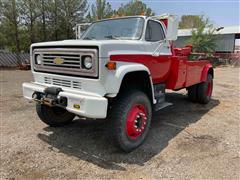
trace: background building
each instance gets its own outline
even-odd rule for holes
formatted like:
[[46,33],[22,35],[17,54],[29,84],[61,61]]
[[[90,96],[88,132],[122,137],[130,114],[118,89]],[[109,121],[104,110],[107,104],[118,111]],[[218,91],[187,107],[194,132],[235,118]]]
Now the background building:
[[[217,40],[216,44],[217,44],[216,52],[223,53],[232,53],[235,51],[237,42],[240,38],[240,26],[231,26],[229,27],[221,27],[220,30],[215,32],[216,36],[217,36]],[[188,41],[191,37],[192,33],[192,29],[181,29],[179,30],[178,31],[178,39],[174,43],[176,47],[182,47],[188,44]],[[206,30],[207,32],[207,29]]]

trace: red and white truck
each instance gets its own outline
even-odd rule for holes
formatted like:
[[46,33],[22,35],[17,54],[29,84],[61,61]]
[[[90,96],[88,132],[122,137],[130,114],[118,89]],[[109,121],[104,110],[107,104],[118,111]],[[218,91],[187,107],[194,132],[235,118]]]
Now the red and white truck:
[[33,44],[31,47],[31,66],[34,79],[34,82],[23,84],[23,93],[25,98],[36,101],[36,108],[39,118],[45,123],[51,126],[60,126],[68,124],[77,116],[95,119],[103,119],[107,118],[110,124],[110,135],[114,143],[124,151],[129,152],[141,145],[147,136],[151,122],[153,111],[157,111],[171,104],[165,101],[165,89],[176,90],[187,88],[189,99],[196,102],[205,104],[210,101],[212,93],[214,72],[211,64],[206,60],[196,60],[194,61],[187,59],[191,52],[191,47],[177,48],[173,48],[172,42],[177,39],[177,21],[174,15],[164,15],[153,17],[139,16],[125,17],[103,20],[92,23],[85,33],[80,37],[82,39],[40,43]]

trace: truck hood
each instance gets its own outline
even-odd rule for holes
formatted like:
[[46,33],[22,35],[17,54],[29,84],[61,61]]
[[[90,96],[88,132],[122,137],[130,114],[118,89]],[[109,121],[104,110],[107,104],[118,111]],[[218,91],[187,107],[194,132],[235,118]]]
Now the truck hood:
[[78,46],[85,46],[83,47],[92,46],[98,46],[99,50],[99,56],[102,57],[109,57],[110,55],[117,54],[137,54],[141,53],[141,54],[145,51],[146,51],[143,41],[137,40],[62,40],[64,41],[59,41],[45,42],[32,44],[31,48],[40,47],[51,47]]

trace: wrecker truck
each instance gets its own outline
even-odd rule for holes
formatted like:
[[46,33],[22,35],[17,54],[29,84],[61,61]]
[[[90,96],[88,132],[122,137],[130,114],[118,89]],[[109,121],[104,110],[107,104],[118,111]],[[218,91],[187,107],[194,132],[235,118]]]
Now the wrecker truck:
[[31,101],[35,101],[37,114],[42,121],[48,125],[56,127],[65,125],[71,123],[76,116],[94,119],[107,119],[109,125],[109,135],[112,139],[115,145],[124,151],[129,152],[135,149],[143,143],[146,138],[150,127],[153,111],[157,111],[172,104],[165,101],[165,90],[168,89],[176,91],[181,89],[186,88],[190,100],[199,103],[205,104],[209,102],[212,94],[214,73],[212,65],[206,60],[191,60],[188,58],[192,51],[192,47],[188,46],[181,48],[174,48],[173,43],[177,38],[178,24],[176,16],[164,14],[164,15],[151,17],[143,16],[120,17],[102,20],[92,23],[86,31],[82,34],[80,39],[40,43],[32,44],[30,48],[32,74],[34,78],[34,82],[28,83],[23,83],[23,91],[24,97]]

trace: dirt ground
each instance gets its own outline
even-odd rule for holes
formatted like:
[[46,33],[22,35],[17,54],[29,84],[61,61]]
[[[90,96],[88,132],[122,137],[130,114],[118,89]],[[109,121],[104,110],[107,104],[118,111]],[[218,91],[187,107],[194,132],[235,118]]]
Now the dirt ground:
[[193,179],[240,179],[240,103],[239,99],[240,93],[240,84],[239,68],[223,67],[215,69],[215,83],[212,101],[207,105],[200,105],[189,102],[186,98],[186,91],[169,93],[167,99],[175,104],[153,115],[152,129],[145,143],[138,149],[128,154],[123,153],[113,147],[108,140],[106,132],[107,122],[101,121],[86,121],[78,119],[68,126],[59,128],[52,128],[42,123],[36,115],[34,103],[29,103],[23,99],[21,84],[32,80],[31,71],[1,70],[0,84],[1,94],[0,98],[1,142],[1,155],[0,174],[2,179],[83,179]]

